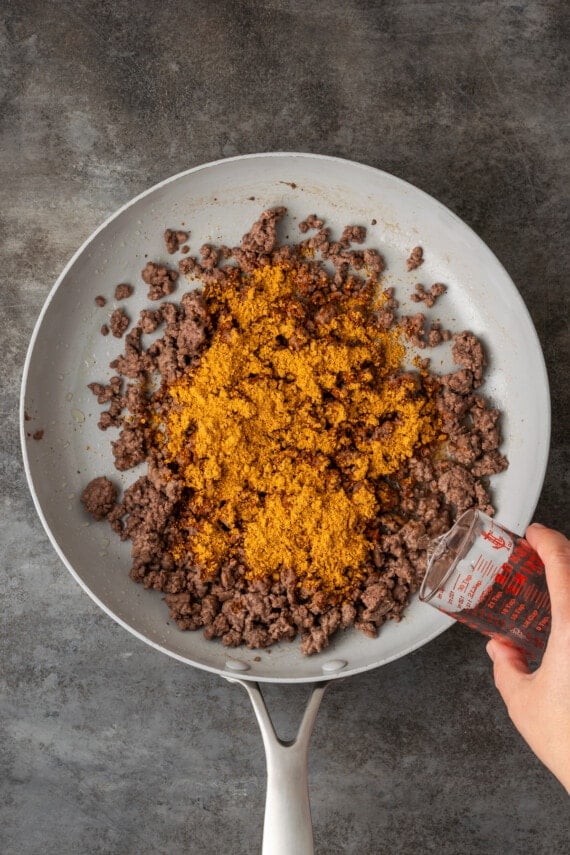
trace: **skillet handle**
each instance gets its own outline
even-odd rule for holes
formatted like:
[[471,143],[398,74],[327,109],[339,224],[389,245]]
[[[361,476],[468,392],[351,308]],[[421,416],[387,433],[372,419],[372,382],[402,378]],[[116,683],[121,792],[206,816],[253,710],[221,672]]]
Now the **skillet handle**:
[[264,743],[267,771],[267,786],[262,855],[314,855],[313,838],[308,786],[308,747],[317,713],[324,693],[328,684],[323,682],[314,688],[305,710],[296,738],[290,742],[281,741],[276,733],[258,684],[237,679],[229,678],[245,687],[253,706]]

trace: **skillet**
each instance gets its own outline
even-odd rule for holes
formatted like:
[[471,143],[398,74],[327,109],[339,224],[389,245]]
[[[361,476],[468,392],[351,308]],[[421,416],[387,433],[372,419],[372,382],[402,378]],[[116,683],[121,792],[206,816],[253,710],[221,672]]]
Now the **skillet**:
[[[431,314],[452,330],[470,329],[483,340],[491,359],[483,392],[502,410],[503,452],[509,457],[509,470],[491,480],[499,520],[513,531],[524,531],[533,513],[543,483],[549,447],[550,411],[548,383],[542,352],[530,316],[512,280],[488,247],[453,213],[419,189],[380,170],[338,158],[300,153],[268,153],[243,156],[202,165],[167,179],[129,202],[98,228],[72,257],[50,292],[34,330],[25,363],[21,399],[21,432],[25,469],[36,509],[55,549],[74,578],[106,613],[143,641],[182,662],[213,672],[246,688],[252,700],[266,750],[268,781],[263,851],[267,855],[309,855],[313,850],[307,780],[307,751],[312,728],[327,682],[373,669],[407,654],[441,634],[454,621],[414,598],[400,623],[388,622],[374,640],[352,630],[337,636],[326,650],[309,658],[301,655],[298,642],[277,644],[270,654],[240,648],[231,651],[195,632],[185,634],[169,623],[161,596],[129,581],[129,546],[115,539],[107,526],[88,519],[77,498],[90,479],[105,472],[126,486],[141,472],[114,473],[109,437],[96,428],[98,407],[86,383],[108,380],[108,363],[121,351],[121,343],[98,332],[106,316],[93,300],[100,293],[110,298],[117,282],[137,283],[135,294],[124,306],[132,318],[147,304],[139,274],[147,259],[167,261],[162,235],[167,226],[189,230],[192,253],[205,242],[236,244],[262,210],[280,205],[288,207],[284,238],[299,240],[296,222],[315,212],[337,235],[347,223],[368,227],[367,245],[380,249],[388,264],[383,286],[394,285],[403,311],[416,312],[418,306],[405,300],[417,280],[446,282],[449,291]],[[276,736],[260,690],[263,682],[315,684],[296,740],[286,744]],[[404,261],[413,246],[424,246],[425,262],[419,272],[407,274]],[[450,370],[449,355],[433,352],[432,370]],[[44,432],[40,442],[31,438],[36,429]]]

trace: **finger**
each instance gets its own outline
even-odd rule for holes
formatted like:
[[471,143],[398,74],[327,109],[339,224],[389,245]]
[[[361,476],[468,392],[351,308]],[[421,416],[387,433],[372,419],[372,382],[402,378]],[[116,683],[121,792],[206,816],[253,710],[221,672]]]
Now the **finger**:
[[534,523],[528,527],[526,534],[527,541],[537,552],[545,566],[547,583],[551,602],[553,624],[563,625],[570,623],[570,541],[561,533]]
[[488,654],[493,662],[494,682],[508,708],[515,696],[520,699],[521,687],[526,683],[530,671],[525,654],[519,649],[494,637],[486,646]]

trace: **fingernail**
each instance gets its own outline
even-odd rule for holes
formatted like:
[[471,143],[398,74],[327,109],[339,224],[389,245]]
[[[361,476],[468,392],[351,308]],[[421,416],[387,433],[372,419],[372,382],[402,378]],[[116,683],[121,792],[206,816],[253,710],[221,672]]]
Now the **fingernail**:
[[543,529],[547,527],[538,522],[532,522],[530,526],[530,527]]
[[486,648],[487,653],[492,661],[494,662],[495,657],[495,653],[493,645],[492,640],[487,643]]

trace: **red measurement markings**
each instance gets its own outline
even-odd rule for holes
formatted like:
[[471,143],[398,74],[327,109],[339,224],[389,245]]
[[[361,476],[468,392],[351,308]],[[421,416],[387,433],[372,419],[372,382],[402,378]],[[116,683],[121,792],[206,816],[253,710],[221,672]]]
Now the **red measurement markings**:
[[[492,580],[492,584],[486,585],[480,599],[473,607],[456,612],[447,613],[474,629],[490,636],[500,634],[525,647],[528,652],[535,653],[544,650],[550,629],[550,606],[543,566],[538,557],[524,540],[515,539],[514,548],[508,560],[500,564],[480,555],[472,565],[473,575]],[[461,609],[463,597],[458,597],[457,606]]]
[[509,550],[512,546],[512,542],[508,540],[502,535],[499,536],[494,533],[492,529],[486,532],[482,532],[481,536],[491,544],[494,549],[505,549]]
[[494,577],[497,569],[497,564],[489,559],[485,559],[481,553],[477,558],[473,565],[473,571],[483,577]]

